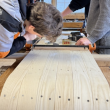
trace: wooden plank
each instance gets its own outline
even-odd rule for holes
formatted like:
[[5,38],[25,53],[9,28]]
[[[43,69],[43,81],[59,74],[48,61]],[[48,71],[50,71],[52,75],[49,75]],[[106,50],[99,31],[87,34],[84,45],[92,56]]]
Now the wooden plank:
[[97,65],[89,51],[83,51],[63,50],[34,50],[30,52],[20,64],[13,72],[8,78],[3,88],[2,93],[0,99],[0,109],[3,110],[16,110],[14,109],[21,110],[54,110],[94,110],[109,110],[110,108],[110,89],[108,83],[105,78],[101,71]]
[[105,67],[110,66],[110,55],[97,54],[93,54],[93,56],[96,61],[98,65],[102,67],[103,65]]
[[[37,52],[33,51],[35,52],[31,52],[34,53],[34,59],[35,60],[31,61],[31,66],[28,71],[26,75],[23,80],[21,87],[22,89],[20,91],[18,103],[18,110],[30,110],[30,109],[34,110],[36,108],[37,110],[44,109],[44,108],[48,110],[53,105],[48,105],[49,101],[49,96],[51,96],[51,98],[54,98],[50,95],[53,95],[54,93],[54,89],[55,91],[54,86],[55,88],[54,83],[55,76],[54,78],[54,72],[52,77],[51,71],[52,67],[51,69],[49,61],[52,63],[55,63],[52,61],[54,58],[54,56],[50,57],[48,57],[52,54],[49,55],[50,52],[45,53],[45,55],[43,55],[43,51],[35,51]],[[22,102],[23,99],[24,101],[24,103],[30,103],[29,105],[25,106],[24,105]],[[40,64],[36,67],[36,63]],[[48,91],[48,89],[50,89],[50,93],[49,94]],[[36,58],[36,55],[38,55],[40,56]],[[49,83],[51,80],[51,85],[49,85]],[[23,97],[22,98],[22,93],[25,96]],[[30,81],[26,80],[29,79],[30,79]],[[47,97],[47,94],[45,93],[48,93],[48,95]],[[45,103],[43,102],[47,102],[47,104]],[[44,85],[48,84],[47,85],[47,86]],[[36,86],[31,86],[34,85]],[[28,97],[28,101],[27,99]],[[50,79],[51,78],[53,79]],[[27,90],[29,91],[26,91]],[[53,91],[53,94],[52,93]],[[31,93],[33,94],[30,94]],[[36,103],[37,102],[39,103]]]
[[10,66],[17,60],[13,59],[0,59],[0,67],[3,66]]
[[16,53],[11,55],[4,59],[11,59],[22,60],[29,52],[27,50],[27,53]]
[[110,68],[108,67],[100,67],[100,68],[102,71],[109,84],[110,87]]
[[65,19],[85,19],[85,17],[84,13],[72,13],[74,14],[69,14],[62,18]]
[[76,51],[72,51],[71,54],[71,60],[73,73],[73,77],[74,91],[74,110],[93,110],[93,101],[92,97],[94,97],[91,95],[94,95],[90,92],[92,91],[91,88],[90,80],[87,73],[84,63],[85,62],[82,58],[81,55],[82,57],[82,53],[85,53],[81,51],[81,52]]
[[17,60],[13,59],[0,59],[0,77],[4,72],[5,71]]
[[83,22],[63,22],[63,28],[82,28],[83,24]]
[[[15,54],[11,55],[5,59],[0,59],[2,61],[6,63],[6,65],[9,65],[11,63],[10,67],[0,76],[0,95],[1,95],[1,92],[5,82],[9,76],[18,65],[21,61],[27,55],[27,53],[15,53]],[[9,63],[9,62],[11,62]],[[15,61],[16,61],[16,62]],[[14,63],[15,62],[15,63]],[[2,64],[3,64],[3,63]]]
[[[6,104],[9,103],[8,107],[9,107],[9,110],[13,110],[13,109],[10,109],[16,106],[17,103],[16,100],[15,100],[13,105],[11,105],[13,100],[14,100],[14,97],[16,99],[16,96],[19,92],[18,90],[22,81],[20,77],[21,74],[23,75],[22,77],[23,78],[24,74],[22,74],[22,71],[21,71],[23,69],[23,71],[25,74],[26,72],[24,72],[26,69],[27,66],[26,65],[28,65],[28,63],[26,64],[25,63],[22,63],[25,64],[24,66],[21,67],[22,68],[21,70],[19,69],[20,67],[19,67],[20,65],[18,67],[15,73],[18,73],[16,76],[15,74],[12,74],[9,76],[8,79],[10,78],[10,76],[12,76],[11,82],[9,83],[9,87],[8,88],[5,88],[5,94],[2,96],[5,97],[5,100],[2,103],[4,103]],[[9,101],[8,96],[10,94],[10,96],[13,96],[12,100]],[[13,88],[13,85],[15,86],[16,89],[15,89],[15,91],[14,91],[14,89],[12,89]],[[12,89],[9,93],[8,90],[9,88]],[[16,94],[16,95],[12,93],[15,92]],[[9,106],[14,106],[10,108]],[[5,100],[7,100],[7,102]],[[4,107],[3,109],[5,109]],[[16,82],[18,82],[16,83]],[[24,69],[23,68],[24,68]],[[18,98],[18,97],[17,97]],[[8,101],[9,101],[9,102]],[[0,103],[1,103],[1,102]],[[6,103],[5,103],[6,102]],[[2,108],[1,108],[2,109]],[[15,109],[14,110],[15,110]]]
[[110,89],[108,83],[103,74],[97,65],[95,61],[94,59],[93,61],[93,57],[89,54],[91,53],[89,53],[85,51],[85,52],[82,53],[82,57],[84,61],[87,73],[88,73],[88,76],[90,80],[92,91],[91,91],[93,95],[92,97],[93,97],[94,110],[98,110],[96,109],[103,110],[109,110],[110,108],[110,103],[107,102],[110,100]]
[[88,48],[84,48],[86,49],[82,48],[78,47],[80,48],[76,47],[35,47],[35,50],[68,50],[81,51],[88,51]]
[[57,59],[59,62],[57,73],[56,87],[55,102],[55,110],[72,110],[74,109],[73,102],[74,104],[73,89],[74,91],[73,86],[73,82],[72,71],[72,67],[70,62],[71,60],[70,55],[67,53],[71,51],[66,50],[62,50],[60,51],[59,52],[59,58]]
[[37,101],[36,106],[36,110],[54,110],[54,104],[55,96],[56,84],[57,74],[56,74],[58,70],[58,65],[59,61],[57,60],[59,56],[58,55],[58,51],[50,51],[50,53],[46,62],[46,65],[44,69],[43,68],[43,73],[41,78],[39,82],[39,87],[37,91],[38,95],[37,93],[37,99],[36,99]]

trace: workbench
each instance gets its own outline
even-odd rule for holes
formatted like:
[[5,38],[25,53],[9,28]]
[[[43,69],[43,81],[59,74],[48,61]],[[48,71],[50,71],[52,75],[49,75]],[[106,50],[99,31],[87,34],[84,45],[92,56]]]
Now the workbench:
[[[8,64],[9,68],[0,76],[0,94],[2,90],[2,88],[5,82],[8,77],[18,65],[27,54],[28,53],[17,53],[15,54],[14,54],[7,58],[7,59],[9,62],[13,60],[11,59],[15,59],[16,60],[14,64],[10,66]],[[105,55],[93,54],[93,56],[99,66],[107,80],[110,86],[110,55]]]
[[[0,94],[2,90],[2,88],[5,82],[8,77],[17,66],[28,53],[28,51],[25,53],[16,53],[10,56],[6,59],[2,59],[5,61],[10,62],[9,64],[8,62],[8,67],[9,67],[0,77]],[[107,80],[110,86],[110,55],[100,55],[95,53],[94,55],[94,53],[92,54],[97,63],[102,71]],[[67,31],[62,33],[64,34],[60,36],[56,42],[57,43],[60,45],[62,45],[62,39],[67,39],[67,37],[71,32],[72,31]],[[47,39],[47,42],[45,38],[42,38],[38,44],[36,45],[54,45],[48,41]],[[72,45],[75,45],[75,43],[73,40]],[[3,66],[3,62],[2,64],[0,64],[2,66]],[[14,64],[12,63],[15,62]],[[9,66],[10,65],[12,66]]]
[[[92,60],[90,60],[90,66],[88,61],[91,58],[93,59],[92,57],[89,58],[89,55],[91,56],[92,55],[87,53],[88,54],[88,60],[86,60],[86,53],[85,49],[81,48],[81,52],[79,52],[77,53],[76,50],[78,51],[78,48],[64,48],[64,50],[61,49],[61,51],[57,51],[60,50],[58,48],[53,51],[53,49],[51,49],[51,51],[49,51],[48,48],[42,47],[41,48],[40,47],[38,48],[38,52],[34,50],[30,52],[30,55],[28,55],[28,57],[25,58],[25,57],[28,53],[17,53],[12,55],[7,58],[8,62],[12,61],[12,59],[16,59],[16,62],[9,67],[0,77],[0,94],[1,94],[4,103],[6,95],[5,95],[5,92],[6,92],[8,99],[11,99],[10,95],[11,91],[9,90],[11,86],[11,81],[13,82],[11,79],[7,84],[9,83],[9,87],[8,86],[5,86],[5,89],[2,88],[4,87],[4,84],[6,82],[6,80],[9,80],[9,75],[15,70],[14,73],[18,73],[19,74],[19,68],[20,70],[24,70],[26,72],[26,68],[28,68],[31,63],[33,66],[28,71],[30,71],[30,72],[26,73],[28,77],[25,77],[26,79],[23,82],[25,82],[25,83],[23,83],[22,90],[21,87],[18,85],[19,79],[17,83],[17,78],[15,78],[15,77],[17,74],[12,79],[15,78],[14,82],[16,82],[15,86],[14,86],[16,89],[11,90],[15,93],[12,93],[12,94],[15,94],[16,97],[13,97],[12,101],[10,100],[11,101],[11,104],[15,103],[13,101],[14,101],[14,98],[17,98],[18,97],[18,95],[16,96],[16,93],[18,93],[18,92],[16,92],[16,89],[17,89],[17,91],[21,89],[21,93],[22,95],[19,95],[19,96],[21,96],[20,100],[18,99],[19,100],[19,109],[22,107],[22,101],[26,104],[26,101],[28,104],[29,102],[27,102],[27,98],[26,99],[22,99],[25,96],[22,94],[23,90],[26,96],[29,97],[31,96],[31,100],[29,99],[28,100],[33,101],[35,103],[35,101],[33,101],[33,97],[37,97],[35,95],[32,97],[33,92],[32,89],[28,88],[28,84],[30,88],[32,84],[34,85],[36,85],[36,88],[38,87],[37,85],[39,85],[38,91],[39,94],[38,94],[39,97],[41,95],[41,99],[38,98],[37,100],[40,100],[39,104],[37,103],[39,107],[52,107],[53,108],[54,105],[50,106],[46,102],[49,103],[49,100],[51,100],[51,102],[53,104],[53,100],[52,100],[54,96],[50,96],[51,91],[54,91],[55,88],[53,86],[55,86],[55,79],[56,79],[56,76],[55,73],[57,70],[56,71],[54,67],[56,67],[58,63],[57,63],[57,61],[60,61],[61,58],[61,62],[60,62],[61,64],[58,65],[62,65],[63,64],[63,66],[59,67],[59,69],[57,69],[61,71],[60,68],[64,69],[63,68],[66,69],[65,67],[68,66],[68,73],[66,73],[64,74],[64,79],[62,79],[64,70],[63,71],[61,75],[58,73],[59,74],[59,79],[58,78],[56,84],[59,87],[57,88],[57,92],[62,92],[60,93],[62,96],[59,96],[59,98],[58,99],[62,98],[62,101],[60,100],[59,103],[56,102],[56,110],[60,109],[60,107],[64,105],[65,101],[67,102],[67,100],[64,101],[63,103],[63,98],[65,99],[63,96],[65,96],[66,97],[66,99],[68,98],[67,108],[65,110],[68,110],[67,108],[70,107],[70,105],[69,102],[71,102],[72,106],[74,105],[72,104],[73,98],[72,98],[73,96],[72,95],[71,92],[72,92],[72,89],[68,87],[67,85],[71,83],[72,80],[71,78],[71,72],[69,72],[69,71],[74,71],[76,63],[74,62],[75,59],[77,59],[76,61],[78,60],[77,66],[76,66],[76,70],[79,71],[78,74],[83,70],[84,65],[81,67],[81,70],[78,70],[78,62],[80,67],[81,66],[84,59],[86,65],[89,65],[89,66],[87,66],[88,69],[87,72],[89,69],[88,67],[91,67],[91,69],[93,69],[93,72],[90,70],[90,73],[96,73],[97,75],[94,78],[92,77],[91,82],[92,82],[92,80],[95,81],[94,78],[98,78],[98,75],[97,72],[101,72],[100,69],[102,70],[103,74],[99,74],[99,77],[104,75],[107,80],[107,81],[105,81],[103,80],[103,81],[99,78],[99,82],[97,81],[96,85],[99,83],[99,87],[102,87],[98,89],[98,91],[101,89],[102,91],[101,92],[98,98],[104,97],[102,99],[104,99],[108,105],[109,104],[107,102],[109,102],[109,98],[107,98],[108,97],[106,89],[104,89],[104,87],[106,88],[106,87],[109,88],[110,85],[110,55],[98,55],[98,54],[92,54],[99,67],[97,68],[94,64],[95,64],[94,60],[93,62],[91,62]],[[73,82],[76,79],[75,83],[76,84],[74,90],[76,90],[76,92],[75,93],[77,93],[77,90],[79,91],[78,93],[80,93],[80,89],[79,88],[77,88],[77,85],[80,87],[84,87],[82,90],[83,92],[81,92],[82,93],[82,96],[78,97],[78,99],[80,99],[80,97],[83,97],[81,101],[83,101],[89,97],[90,99],[89,100],[86,100],[86,103],[84,103],[83,110],[89,110],[84,108],[86,108],[85,104],[88,102],[90,102],[90,104],[87,106],[90,107],[90,108],[93,107],[92,103],[90,102],[90,100],[92,101],[91,96],[90,94],[86,95],[85,92],[87,90],[89,92],[90,90],[92,94],[91,88],[89,87],[89,84],[85,82],[88,81],[89,82],[89,79],[88,76],[86,76],[87,74],[84,75],[83,77],[83,73],[81,77],[79,77],[77,76],[77,72],[75,71],[76,73],[73,73],[74,76],[73,79],[74,79]],[[34,75],[37,75],[35,74],[35,71],[39,71],[41,72],[45,70],[48,74],[49,75],[48,77],[46,76],[46,72],[44,72],[42,78],[40,78],[39,74],[38,75],[39,78],[36,79],[37,80],[40,78],[40,82],[36,83],[36,81],[34,82],[34,81],[31,81],[32,80],[31,74],[32,75],[31,69],[33,71]],[[37,45],[45,44],[52,45],[52,43],[48,43],[44,38]],[[74,55],[74,54],[70,54],[71,58],[65,56],[69,56],[69,54],[68,53],[71,53],[68,51],[68,49],[73,50],[71,51],[72,52],[74,53],[75,51],[76,57],[74,56],[75,58],[72,58],[72,55]],[[47,57],[49,59],[47,60],[47,65],[44,70],[42,66],[44,65],[43,62],[45,62],[46,61],[45,57]],[[74,66],[73,66],[73,70],[71,70],[70,65],[69,64],[70,60],[73,61],[72,63]],[[43,96],[41,90],[42,90],[46,97],[45,97],[43,102],[41,100]],[[57,43],[61,44],[62,35],[61,38],[58,39]],[[71,99],[69,99],[68,95],[69,95],[67,90],[69,89],[71,95],[70,95]],[[63,93],[63,89],[60,89],[61,86],[65,87],[65,92]],[[64,61],[64,63],[61,63],[61,62],[63,62],[63,58],[61,56],[64,55],[64,58],[66,61]],[[95,100],[97,101],[97,95],[93,93],[95,95],[93,99],[96,98]],[[50,62],[55,66],[51,68]],[[85,55],[80,59],[80,54]],[[80,81],[79,78],[81,78],[82,82],[81,84],[79,83]],[[49,66],[50,70],[49,71],[48,72],[46,68],[48,68]],[[103,85],[100,85],[104,81],[104,83],[106,86]],[[60,58],[58,58],[57,54],[59,54],[60,55]],[[101,108],[101,104],[103,101],[101,99],[100,108]],[[31,60],[31,56],[33,58],[32,62],[30,61]],[[41,106],[39,105],[41,103],[43,104],[43,106]],[[77,110],[78,105],[77,105],[75,110]],[[66,80],[68,82],[68,84],[65,83]],[[108,86],[105,84],[105,82],[107,82]],[[92,83],[92,86],[94,91],[93,83]],[[104,95],[102,96],[103,92],[102,92],[104,90]],[[1,94],[2,89],[3,89],[3,93]],[[73,42],[73,46],[75,44],[75,42]],[[29,77],[31,77],[31,80],[29,80]],[[97,92],[97,89],[96,89],[96,93],[99,93],[99,92]],[[58,106],[62,102],[61,106]],[[27,61],[26,59],[30,59],[30,60]],[[46,55],[42,54],[42,53],[45,53]],[[23,60],[25,63],[21,62]],[[22,75],[23,71],[21,71],[22,73],[20,73]],[[83,96],[85,94],[87,97]],[[47,100],[48,99],[48,97],[52,97]],[[53,109],[48,109],[48,110],[53,110]],[[21,65],[18,64],[21,62]],[[35,67],[38,66],[38,69]],[[5,105],[8,103],[5,102]],[[34,57],[35,57],[35,61],[34,61]],[[41,65],[40,65],[40,61],[41,61]],[[93,68],[91,64],[93,64]],[[52,71],[52,75],[50,71]],[[35,77],[33,77],[35,81]],[[52,85],[50,83],[52,81]],[[10,91],[10,92],[6,92],[6,91]],[[27,108],[27,106],[23,106]],[[36,57],[37,54],[38,58]],[[35,84],[31,83],[34,82]],[[11,108],[11,105],[9,104],[10,105],[10,108]],[[65,63],[67,61],[67,64]],[[23,67],[23,64],[24,64],[24,67]],[[23,80],[23,79],[20,79],[20,80]],[[78,83],[77,83],[77,80],[78,80]],[[43,84],[43,83],[46,83],[46,84]],[[34,86],[32,88],[35,88]],[[98,86],[96,86],[96,88],[98,87]],[[48,89],[45,88],[48,87]],[[27,90],[28,92],[25,92]],[[31,105],[28,106],[31,107]],[[37,110],[40,110],[37,108]],[[64,110],[63,107],[62,110]],[[4,110],[7,110],[7,109],[4,109]],[[93,110],[93,109],[90,109],[90,110]],[[84,53],[83,51],[85,51]],[[49,57],[47,57],[49,55]],[[54,58],[54,56],[56,57]],[[6,59],[4,59],[5,61]],[[78,59],[80,59],[79,61]],[[38,64],[36,62],[38,62]],[[28,65],[26,65],[27,63]],[[100,69],[98,69],[100,67]],[[85,70],[83,72],[85,72]],[[91,76],[92,74],[90,74]],[[67,79],[65,79],[67,77]],[[46,80],[44,81],[44,79]],[[61,82],[60,80],[62,80]],[[29,83],[29,81],[31,82]],[[64,82],[65,84],[63,84]],[[41,84],[41,86],[39,84]],[[7,87],[9,88],[7,89]],[[18,89],[20,87],[20,89]],[[27,87],[28,89],[26,89]],[[102,90],[101,88],[103,88]],[[30,90],[28,91],[28,89]],[[49,91],[48,89],[50,89]],[[105,97],[104,95],[106,95]],[[77,103],[77,101],[75,103]],[[105,107],[105,105],[103,107]],[[97,107],[96,105],[95,107]],[[79,58],[78,58],[79,55]],[[81,64],[80,61],[81,61]],[[71,87],[72,87],[72,84]],[[32,94],[29,94],[32,93]],[[105,98],[106,98],[106,101]],[[101,109],[98,109],[101,110]],[[53,70],[54,69],[54,71]],[[69,73],[69,75],[68,74]],[[58,95],[58,93],[57,94]]]
[[[10,106],[12,106],[11,102],[12,103],[14,103],[17,101],[13,102],[17,97],[18,92],[19,88],[20,87],[21,91],[20,95],[21,97],[19,101],[19,104],[22,105],[22,103],[29,101],[27,100],[34,102],[35,98],[34,100],[35,96],[33,94],[33,89],[25,89],[28,88],[35,88],[39,87],[38,97],[39,97],[37,100],[39,100],[37,104],[41,107],[49,107],[49,105],[44,103],[44,102],[48,102],[47,101],[53,104],[53,92],[54,88],[53,86],[55,82],[54,82],[56,75],[55,75],[56,70],[55,69],[57,65],[57,61],[61,61],[60,64],[61,66],[58,70],[61,71],[60,68],[62,68],[62,71],[64,72],[66,65],[69,71],[68,72],[64,74],[64,78],[68,78],[66,80],[60,79],[60,77],[63,78],[63,73],[61,75],[58,71],[57,78],[58,78],[56,83],[58,87],[58,91],[61,92],[60,95],[58,92],[57,95],[59,94],[59,97],[60,98],[56,99],[62,102],[63,100],[64,95],[65,97],[65,99],[67,107],[72,107],[67,105],[71,103],[72,103],[73,100],[71,94],[68,98],[68,94],[69,95],[67,91],[71,91],[67,85],[70,84],[71,80],[71,69],[69,64],[69,60],[72,58],[74,58],[70,61],[73,61],[73,69],[76,64],[74,63],[75,59],[78,60],[79,63],[78,63],[81,68],[78,70],[79,67],[77,66],[76,70],[79,71],[78,73],[76,72],[77,73],[73,73],[74,77],[73,77],[75,82],[80,82],[79,78],[81,78],[81,79],[82,81],[81,85],[79,84],[81,83],[75,83],[76,85],[76,87],[73,89],[76,90],[75,94],[76,92],[77,94],[77,87],[82,86],[84,88],[80,91],[78,90],[79,91],[76,97],[78,96],[79,101],[81,96],[84,99],[82,100],[86,99],[83,107],[85,108],[86,107],[85,104],[87,103],[89,104],[88,107],[92,107],[91,103],[92,99],[91,100],[91,95],[87,94],[85,98],[85,96],[79,94],[81,91],[81,93],[85,92],[83,93],[87,92],[85,90],[89,90],[92,92],[90,88],[91,84],[90,86],[86,81],[89,81],[87,76],[82,74],[82,75],[83,76],[79,77],[76,75],[83,69],[82,67],[86,68],[82,64],[82,60],[78,58],[77,58],[79,55],[74,50],[73,53],[75,52],[76,53],[76,58],[75,56],[70,58],[66,52],[70,52],[66,50],[62,51],[55,50],[54,52],[52,48],[52,51],[44,50],[42,52],[41,48],[38,52],[34,50],[23,60],[27,62],[28,63],[25,63],[21,62],[21,63],[17,68],[16,67],[18,64],[23,58],[26,54],[24,55],[22,53],[21,58],[17,57],[16,63],[11,67],[6,72],[2,74],[0,81],[5,82],[6,78],[8,81],[11,77],[7,79],[8,75],[14,70],[15,67],[17,69],[13,72],[16,73],[18,73],[13,77],[14,81],[11,79],[7,84],[9,84],[10,85],[6,87],[6,84],[5,85],[4,94],[2,91],[2,99],[9,99],[11,98],[10,94],[11,93],[13,94],[11,95],[16,97],[11,97],[13,98],[9,101],[11,101]],[[95,58],[100,67],[103,71],[104,74],[107,79],[107,80],[109,84],[109,63],[108,59],[110,59],[110,56],[108,55],[98,56],[100,55],[94,55]],[[42,77],[40,79],[38,78],[40,74],[34,72],[34,71],[38,71],[42,72],[42,69],[44,66],[43,62],[47,61],[43,58],[48,56],[49,53],[49,56],[47,62],[48,62]],[[91,62],[92,60],[93,58],[91,57],[90,61],[90,65],[93,64],[93,66],[91,69],[93,68],[93,72],[91,70],[91,74],[90,75],[95,72],[96,73],[101,71],[96,67],[94,65],[95,63]],[[22,79],[18,80],[19,74],[21,75],[24,74],[23,77],[26,73],[26,79],[22,82],[26,81],[22,85],[22,90],[19,84],[22,84],[18,81],[22,81]],[[63,60],[62,55],[64,55],[66,59],[65,60],[67,61],[67,65]],[[55,53],[61,54],[59,60],[56,59],[58,58]],[[86,55],[86,51],[84,50],[85,52],[81,51],[81,54],[84,55],[83,58]],[[100,80],[103,82],[98,82],[95,84],[99,83],[99,87],[100,87],[100,83],[106,84],[102,81],[104,80]],[[29,63],[31,68],[26,72],[26,68],[29,67]],[[33,75],[35,75],[38,74],[38,77],[35,78],[35,77],[32,78]],[[93,78],[95,78],[93,81],[98,78],[98,74]],[[53,64],[55,68],[54,69],[52,65],[52,69],[50,66],[51,63]],[[56,107],[61,108],[59,107],[61,106],[58,107],[57,104],[60,104],[60,102],[58,103],[56,102]],[[41,81],[38,83],[35,82],[39,79]],[[15,85],[13,89],[14,90],[11,89],[13,84],[14,85]],[[104,95],[105,97],[105,92],[103,96],[103,98],[101,98],[105,100]],[[102,85],[102,86],[100,89],[107,86]],[[106,103],[110,100],[106,97],[107,102],[104,103]],[[6,104],[5,100],[3,100],[3,105],[5,102],[5,106]],[[41,106],[38,104],[42,103],[44,105],[42,106]],[[99,96],[97,100],[99,99],[100,101],[101,96]],[[10,56],[10,58],[14,58],[14,55],[12,56]],[[63,86],[65,91],[63,94],[63,88],[62,88]],[[31,108],[31,104],[33,105],[34,103],[29,103]],[[32,62],[31,63],[31,57],[33,58]],[[34,79],[35,83],[35,84],[32,83]],[[21,54],[17,55],[17,53],[15,56],[19,56]],[[89,64],[89,63],[88,61],[84,62]],[[47,67],[50,71],[50,72],[46,69]],[[25,104],[23,108],[27,107]],[[64,62],[62,66],[61,63],[62,64],[61,62]],[[45,101],[41,102],[41,99],[43,100]],[[90,87],[87,89],[86,86]],[[98,97],[95,96],[93,99]],[[53,110],[54,109],[47,109],[49,110]],[[57,60],[51,60],[53,59],[53,58]],[[102,95],[102,93],[104,92],[100,91]],[[57,108],[54,110],[59,110]],[[44,88],[47,87],[48,87],[48,89]],[[68,100],[68,102],[66,99],[69,98]],[[41,53],[45,53],[45,55]],[[26,59],[30,59],[30,60],[26,60]],[[47,74],[49,75],[47,78]],[[29,97],[31,96],[31,100]],[[101,104],[99,104],[100,106],[101,108]],[[67,108],[64,110],[68,110]],[[40,98],[40,96],[41,96],[43,97]],[[89,55],[88,52],[87,55]],[[36,56],[37,54],[38,58]],[[17,74],[17,77],[14,77],[16,76]],[[30,85],[34,84],[33,85],[33,86]],[[70,92],[69,92],[70,94],[72,93]],[[46,99],[50,98],[49,99],[49,100]],[[60,105],[62,106],[63,106],[62,104]],[[53,107],[53,106],[54,105],[50,106]],[[75,106],[78,107],[78,106],[79,105]],[[21,110],[20,107],[19,110]],[[55,55],[56,57],[53,56]],[[25,71],[24,73],[22,72]],[[52,75],[51,73],[52,70]],[[15,74],[11,75],[12,76]],[[101,73],[99,76],[100,77]],[[30,76],[30,81],[29,79]],[[17,83],[12,83],[15,82]],[[2,85],[3,87],[3,82]],[[62,89],[59,88],[61,87]],[[3,109],[6,110],[8,109]],[[45,109],[40,109],[43,110]],[[85,110],[87,109],[82,109]],[[89,109],[92,110],[94,109]],[[105,58],[106,56],[106,60]],[[36,67],[37,65],[37,69]]]
[[83,23],[85,19],[85,17],[84,13],[72,13],[74,14],[70,14],[66,15],[63,19],[65,20],[63,23],[63,30],[68,30],[66,29],[71,30],[79,30],[81,32],[85,30],[81,27],[83,27]]

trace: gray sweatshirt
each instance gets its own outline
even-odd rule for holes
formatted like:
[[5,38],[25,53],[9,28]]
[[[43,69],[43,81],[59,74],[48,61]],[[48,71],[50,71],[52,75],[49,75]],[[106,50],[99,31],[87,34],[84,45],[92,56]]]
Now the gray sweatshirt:
[[91,0],[90,9],[88,18],[87,27],[87,33],[89,34],[88,39],[92,42],[90,43],[95,43],[95,42],[103,37],[106,33],[110,31],[110,0]]

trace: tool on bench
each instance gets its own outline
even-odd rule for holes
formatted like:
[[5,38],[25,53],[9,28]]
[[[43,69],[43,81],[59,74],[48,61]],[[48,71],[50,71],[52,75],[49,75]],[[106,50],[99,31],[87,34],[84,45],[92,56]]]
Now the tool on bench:
[[83,37],[80,32],[80,31],[76,32],[70,32],[72,33],[68,36],[68,40],[69,38],[71,41],[75,41],[76,42],[81,38]]
[[[71,45],[70,40],[70,39],[63,39],[64,42],[66,40],[67,44],[65,45],[60,45],[56,43],[53,43],[53,45],[37,45],[37,43],[42,39],[37,39],[37,41],[32,45],[31,50],[32,50],[36,47],[74,47],[85,48],[83,49],[88,48],[91,53],[97,49],[110,49],[110,46],[96,46],[95,42],[93,45],[91,44],[85,46],[83,45]],[[71,33],[74,39],[75,38],[77,40],[74,41],[76,41],[83,37],[82,35],[81,37],[80,31],[78,32],[71,32]],[[75,37],[77,36],[80,36],[76,38]],[[67,40],[68,40],[68,41],[67,42]]]
[[80,45],[82,46],[78,45],[33,45],[33,48],[38,47],[72,47],[85,48],[83,49],[88,48],[91,53],[95,50],[98,49],[110,49],[110,46],[96,46],[95,42],[93,46],[91,44],[88,46],[86,46],[82,45],[84,46]]
[[62,39],[62,44],[65,45],[71,45],[71,40],[69,39]]
[[30,51],[30,50],[32,46],[32,44],[27,44],[26,42],[25,47],[26,51]]

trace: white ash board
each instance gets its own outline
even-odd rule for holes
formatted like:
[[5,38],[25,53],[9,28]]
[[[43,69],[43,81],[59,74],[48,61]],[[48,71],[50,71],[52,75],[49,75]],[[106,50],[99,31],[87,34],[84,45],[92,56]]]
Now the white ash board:
[[92,56],[89,51],[85,51],[63,50],[34,50],[29,53],[8,78],[3,88],[0,99],[0,110],[110,110],[110,90],[109,85],[103,74]]

